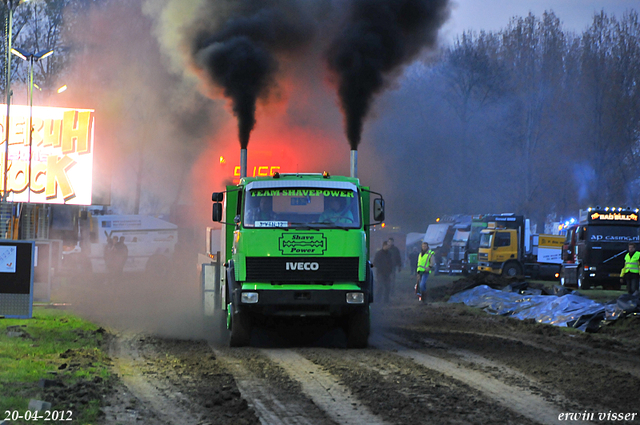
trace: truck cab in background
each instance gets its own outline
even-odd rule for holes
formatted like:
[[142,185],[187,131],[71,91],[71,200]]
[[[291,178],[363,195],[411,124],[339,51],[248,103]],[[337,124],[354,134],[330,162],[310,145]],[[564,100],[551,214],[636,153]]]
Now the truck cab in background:
[[451,246],[448,258],[448,270],[450,275],[463,273],[463,264],[467,249],[470,232],[470,224],[462,228],[456,229],[451,242]]
[[621,286],[619,279],[621,270],[624,266],[624,257],[628,250],[628,242],[640,242],[640,224],[638,218],[638,209],[606,208],[595,207],[579,211],[578,223],[567,228],[565,240],[562,249],[562,259],[561,284],[565,286],[577,287],[581,289],[589,289],[595,286],[601,286],[605,289],[619,290]]
[[536,279],[555,279],[560,275],[561,251],[563,236],[551,235],[536,235],[531,233],[529,221],[520,216],[511,214],[496,216],[493,221],[488,223],[487,228],[481,231],[481,235],[478,254],[478,271],[502,275],[507,277],[526,276]]
[[428,226],[422,241],[429,243],[429,248],[435,252],[436,264],[436,273],[446,272],[453,273],[462,273],[462,259],[463,259],[471,221],[471,217],[466,215],[449,215],[437,219],[436,223],[433,223]]
[[508,224],[510,222],[508,218],[502,219],[498,217],[509,217],[514,215],[511,213],[506,213],[502,214],[484,214],[472,216],[465,250],[461,264],[462,273],[464,275],[477,273],[478,259],[478,254],[482,230],[486,229],[489,222],[498,221]]

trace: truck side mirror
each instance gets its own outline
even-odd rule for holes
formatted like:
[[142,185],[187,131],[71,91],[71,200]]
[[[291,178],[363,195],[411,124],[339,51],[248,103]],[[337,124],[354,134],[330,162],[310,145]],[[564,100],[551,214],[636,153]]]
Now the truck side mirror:
[[376,221],[384,221],[385,217],[384,204],[384,200],[380,198],[374,200],[374,213],[373,213],[375,222]]
[[217,202],[213,204],[212,211],[212,220],[215,222],[221,222],[222,220],[222,204],[218,202]]
[[215,202],[223,202],[224,192],[215,192],[213,193],[212,194],[212,201]]

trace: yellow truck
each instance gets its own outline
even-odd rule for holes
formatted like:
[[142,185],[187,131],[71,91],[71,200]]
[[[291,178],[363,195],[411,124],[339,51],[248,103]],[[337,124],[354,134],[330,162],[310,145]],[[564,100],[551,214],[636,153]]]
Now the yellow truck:
[[478,271],[496,274],[508,277],[524,276],[536,279],[555,279],[559,278],[562,261],[562,246],[564,242],[564,236],[558,235],[530,234],[529,219],[525,220],[523,216],[513,214],[497,216],[495,221],[489,223],[486,229],[482,230],[478,254]]

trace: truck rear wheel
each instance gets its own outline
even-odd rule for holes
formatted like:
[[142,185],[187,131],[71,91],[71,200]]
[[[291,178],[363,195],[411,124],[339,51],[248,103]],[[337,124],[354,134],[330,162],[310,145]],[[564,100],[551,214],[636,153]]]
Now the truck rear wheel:
[[355,313],[348,317],[346,329],[347,343],[347,348],[366,348],[368,344],[368,339],[370,331],[370,319],[369,312],[364,313]]
[[[231,312],[231,330],[229,340],[229,345],[232,347],[240,347],[249,345],[251,332],[251,318],[245,313],[240,312],[236,313]],[[232,304],[229,308],[233,308]]]
[[511,263],[508,263],[504,266],[502,271],[502,275],[506,277],[514,277],[522,275],[522,271],[520,265],[514,262],[509,262]]
[[578,273],[578,278],[577,280],[578,288],[583,290],[587,290],[591,288],[591,284],[587,277],[584,275],[584,271],[581,267]]

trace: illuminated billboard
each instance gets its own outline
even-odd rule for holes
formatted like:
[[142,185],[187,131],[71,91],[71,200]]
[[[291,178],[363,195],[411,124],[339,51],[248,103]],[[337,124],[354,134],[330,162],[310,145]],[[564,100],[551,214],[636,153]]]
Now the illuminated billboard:
[[[92,198],[94,140],[94,111],[87,109],[75,109],[51,107],[33,107],[32,117],[33,129],[31,141],[29,135],[29,106],[12,106],[10,112],[9,137],[7,171],[7,189],[9,202],[22,202],[85,205],[91,205]],[[6,105],[0,105],[0,125],[2,142],[0,146],[0,192],[4,189],[6,118]]]
[[[272,176],[275,172],[286,173],[295,172],[296,161],[292,160],[290,155],[281,150],[276,150],[275,152],[263,150],[249,150],[248,154],[247,177],[265,177]],[[232,180],[235,185],[240,182],[240,165],[234,165],[232,169],[227,167],[227,158],[220,156],[219,161],[223,174],[232,173]]]

